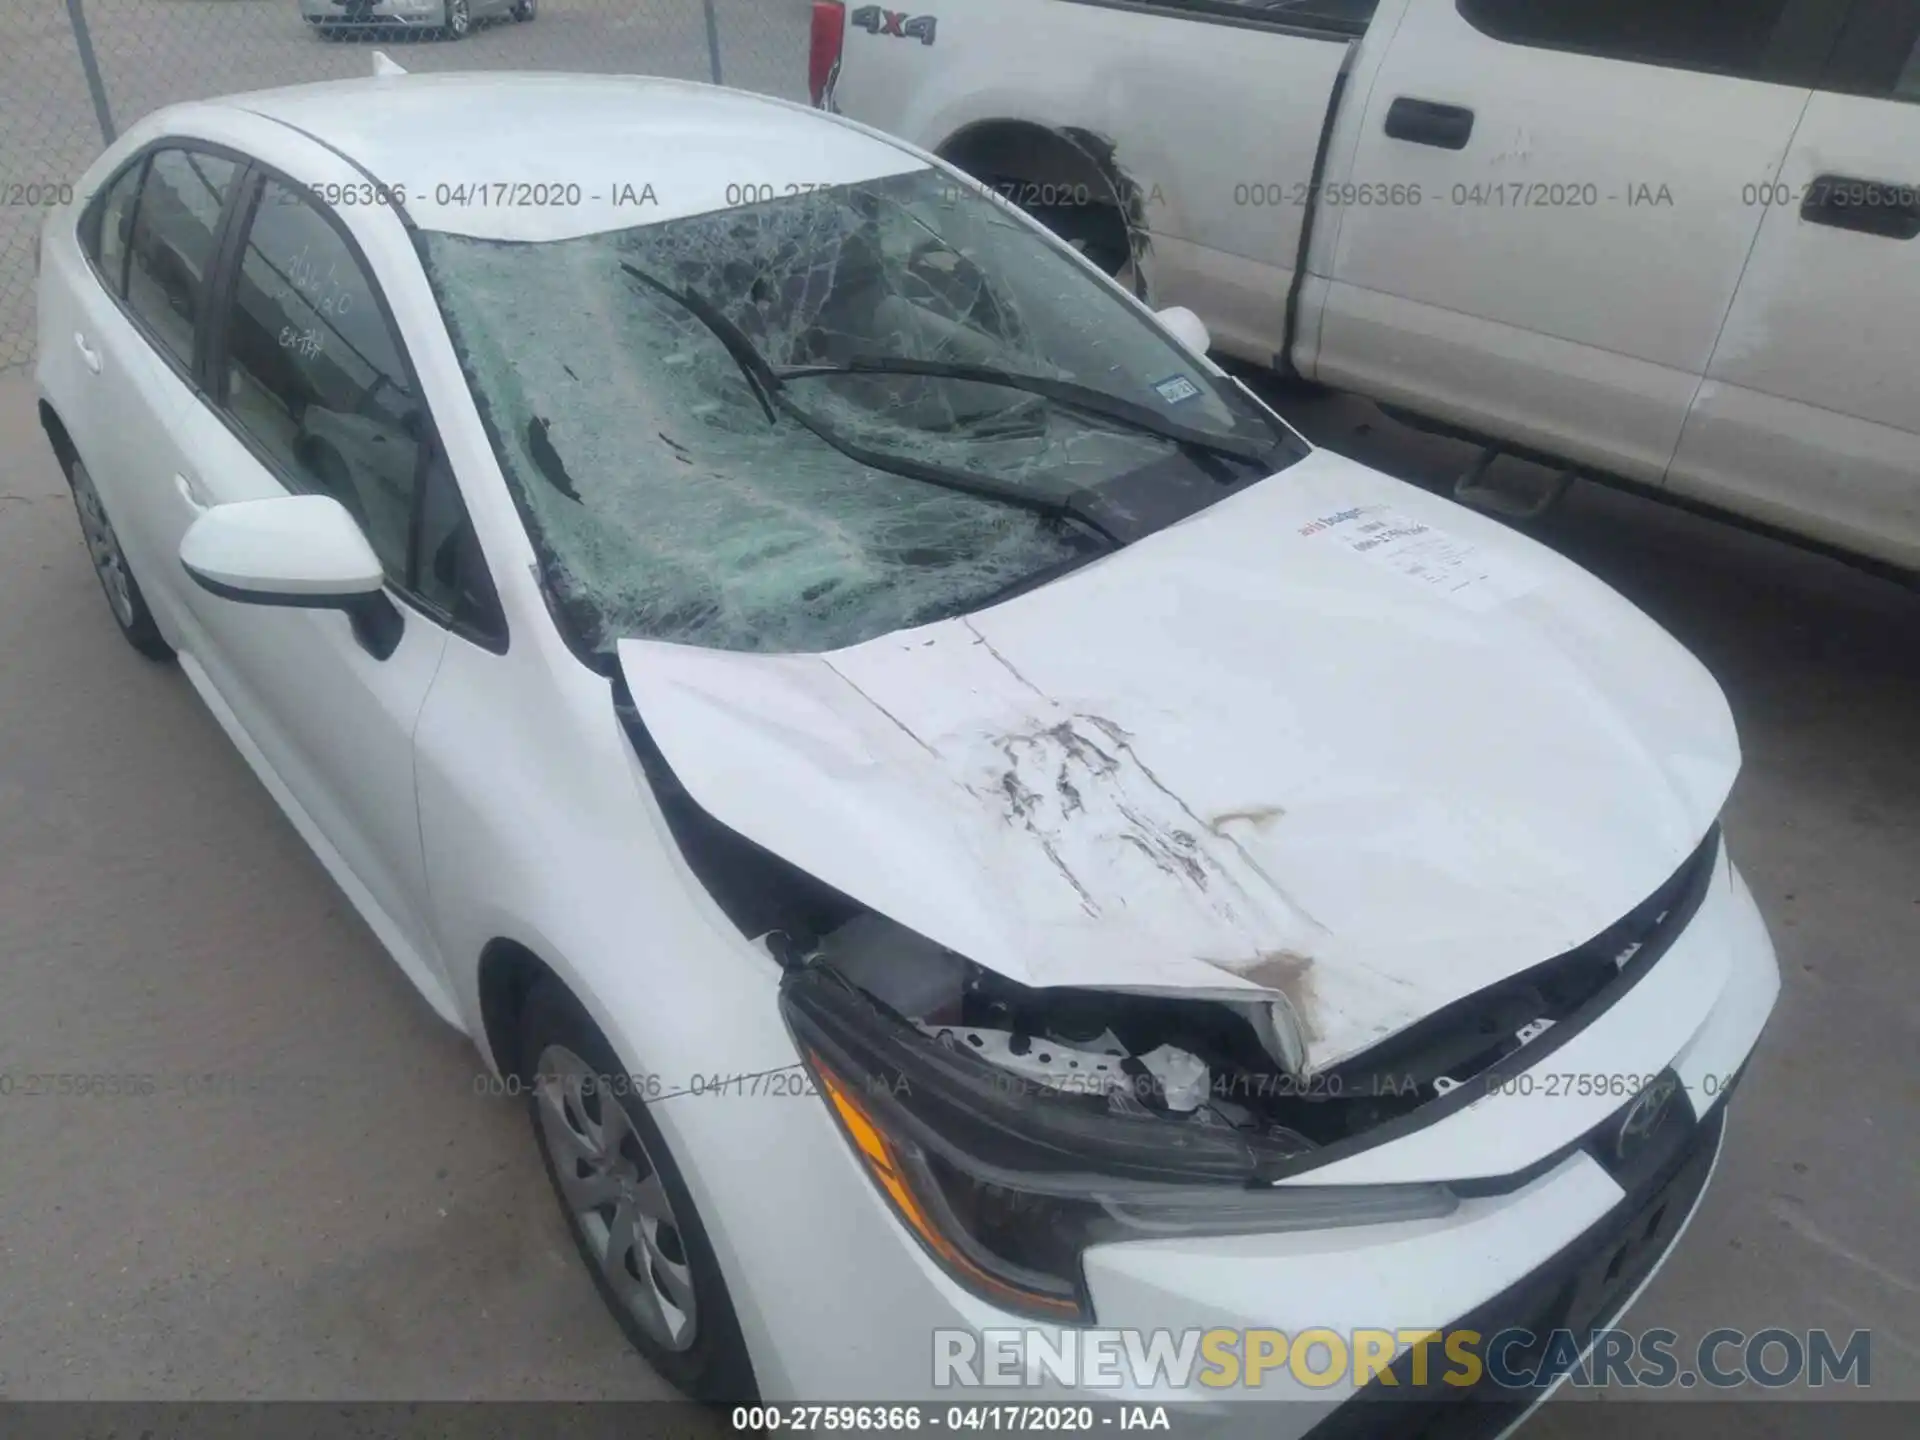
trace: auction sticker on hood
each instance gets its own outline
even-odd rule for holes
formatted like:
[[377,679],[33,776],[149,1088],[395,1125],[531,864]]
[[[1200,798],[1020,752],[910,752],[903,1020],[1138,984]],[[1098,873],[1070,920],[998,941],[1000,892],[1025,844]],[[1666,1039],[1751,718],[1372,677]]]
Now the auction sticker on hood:
[[1302,537],[1324,536],[1371,560],[1426,585],[1449,600],[1476,611],[1491,609],[1536,588],[1540,576],[1516,557],[1496,553],[1380,504],[1350,507],[1321,516],[1299,527]]

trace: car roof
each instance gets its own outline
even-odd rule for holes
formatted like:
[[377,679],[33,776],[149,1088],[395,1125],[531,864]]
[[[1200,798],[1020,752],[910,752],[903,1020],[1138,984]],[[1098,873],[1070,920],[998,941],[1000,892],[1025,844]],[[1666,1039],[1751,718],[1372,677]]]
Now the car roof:
[[853,125],[789,102],[687,81],[627,76],[489,72],[481,74],[406,74],[313,84],[233,96],[217,103],[286,124],[337,150],[383,185],[398,189],[410,220],[420,228],[491,239],[546,240],[632,227],[927,168],[919,156]]

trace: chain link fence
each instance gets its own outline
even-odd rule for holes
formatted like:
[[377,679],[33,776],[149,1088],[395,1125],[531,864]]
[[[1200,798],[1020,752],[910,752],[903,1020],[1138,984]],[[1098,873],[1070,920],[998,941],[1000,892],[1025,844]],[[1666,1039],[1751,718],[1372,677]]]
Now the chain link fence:
[[530,70],[646,74],[706,80],[794,99],[805,99],[810,0],[10,0],[0,21],[0,371],[30,363],[34,346],[34,242],[48,206],[72,198],[74,182],[111,137],[157,108],[182,100],[369,73],[371,48],[383,48],[407,70]]

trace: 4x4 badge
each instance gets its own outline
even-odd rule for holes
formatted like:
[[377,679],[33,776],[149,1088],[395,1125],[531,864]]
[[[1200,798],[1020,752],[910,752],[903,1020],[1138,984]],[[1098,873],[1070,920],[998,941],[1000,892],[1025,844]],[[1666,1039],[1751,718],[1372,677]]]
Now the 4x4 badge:
[[905,12],[890,11],[877,6],[863,6],[849,15],[849,24],[875,35],[918,39],[925,45],[930,46],[935,43],[937,17],[930,15],[910,16]]

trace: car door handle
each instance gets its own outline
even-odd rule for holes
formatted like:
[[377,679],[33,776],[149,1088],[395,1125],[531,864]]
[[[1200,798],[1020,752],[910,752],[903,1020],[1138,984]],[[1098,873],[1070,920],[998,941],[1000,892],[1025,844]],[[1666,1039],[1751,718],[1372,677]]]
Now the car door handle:
[[83,333],[76,331],[73,337],[75,345],[88,369],[95,374],[101,373],[102,361],[100,353],[91,347]]
[[1838,228],[1895,240],[1911,240],[1920,235],[1920,184],[1903,184],[1826,173],[1808,183],[1799,214],[1804,222]]
[[1390,138],[1452,150],[1464,149],[1471,135],[1474,122],[1474,112],[1466,107],[1402,96],[1394,99],[1388,110],[1385,123],[1385,133]]
[[185,475],[176,473],[172,479],[177,492],[190,508],[196,511],[205,511],[208,507],[208,502],[201,494],[199,488]]

